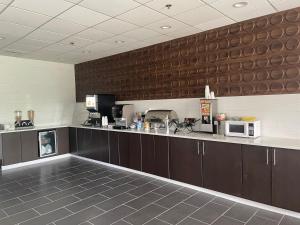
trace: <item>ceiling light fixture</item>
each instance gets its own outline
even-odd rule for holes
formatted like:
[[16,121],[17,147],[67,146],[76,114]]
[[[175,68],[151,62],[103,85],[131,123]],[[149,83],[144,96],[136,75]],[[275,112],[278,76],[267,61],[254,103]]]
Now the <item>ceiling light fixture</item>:
[[125,42],[126,41],[120,40],[116,40],[115,43],[117,44],[121,44]]
[[234,3],[233,6],[235,8],[239,8],[246,7],[248,4],[248,2],[236,2],[238,3]]
[[6,38],[1,36],[0,35],[0,40],[4,40]]
[[170,29],[172,27],[169,25],[165,25],[160,27],[162,29]]

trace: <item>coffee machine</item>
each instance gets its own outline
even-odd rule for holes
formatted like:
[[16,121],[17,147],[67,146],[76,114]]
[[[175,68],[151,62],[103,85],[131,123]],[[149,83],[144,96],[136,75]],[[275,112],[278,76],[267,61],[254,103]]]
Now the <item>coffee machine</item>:
[[115,125],[114,128],[117,129],[127,129],[133,121],[134,113],[134,105],[128,104],[120,104],[118,105],[114,105],[112,108],[112,113],[115,121]]
[[115,96],[110,94],[95,94],[93,95],[86,95],[86,108],[89,112],[89,114],[88,119],[84,122],[83,126],[91,126],[100,127],[102,126],[101,121],[101,117],[103,116],[107,116],[109,124],[110,122],[111,124],[114,120],[113,121],[112,111],[112,107],[115,103]]
[[203,132],[212,133],[216,133],[217,128],[215,122],[215,117],[217,113],[217,100],[215,99],[200,99],[200,110],[201,116],[200,131]]

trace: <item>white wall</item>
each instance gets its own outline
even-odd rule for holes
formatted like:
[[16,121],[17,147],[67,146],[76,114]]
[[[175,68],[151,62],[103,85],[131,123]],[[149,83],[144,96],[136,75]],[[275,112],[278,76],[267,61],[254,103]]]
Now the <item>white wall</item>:
[[54,125],[71,123],[75,104],[75,86],[74,65],[49,62],[17,58],[12,57],[0,56],[0,124],[14,124],[14,110],[23,110],[23,119],[27,119],[27,110],[33,109],[36,113],[35,118],[35,125]]
[[[255,116],[262,121],[262,135],[266,136],[292,138],[300,138],[300,94],[287,94],[283,95],[275,95],[253,96],[229,97],[224,97],[218,98],[218,112],[224,112],[229,116]],[[190,99],[179,99],[157,100],[127,101],[117,102],[121,104],[127,103],[135,105],[135,111],[141,112],[150,108],[153,109],[172,109],[176,111],[180,119],[187,117],[193,117],[200,118],[200,107],[199,98],[192,98]],[[77,103],[75,112],[74,121],[76,123],[81,123],[88,117],[83,103]]]

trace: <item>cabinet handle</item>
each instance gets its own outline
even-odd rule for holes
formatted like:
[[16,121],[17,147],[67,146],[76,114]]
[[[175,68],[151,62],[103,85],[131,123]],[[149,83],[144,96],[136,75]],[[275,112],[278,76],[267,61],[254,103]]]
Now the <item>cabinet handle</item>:
[[267,165],[269,165],[269,148],[267,148]]
[[198,140],[197,145],[197,152],[199,156],[200,154],[200,147],[199,146],[200,144]]
[[273,165],[276,166],[276,149],[274,148],[273,161]]
[[202,145],[203,156],[205,156],[205,142],[203,140]]

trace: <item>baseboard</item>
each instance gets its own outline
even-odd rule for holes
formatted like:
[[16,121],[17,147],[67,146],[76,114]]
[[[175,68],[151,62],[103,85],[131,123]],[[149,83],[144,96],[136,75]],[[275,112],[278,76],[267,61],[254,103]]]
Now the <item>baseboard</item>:
[[122,170],[127,171],[146,176],[150,177],[164,181],[175,184],[179,185],[196,190],[202,192],[213,195],[233,201],[243,204],[262,209],[270,211],[277,213],[286,215],[298,218],[300,218],[300,213],[295,212],[293,211],[287,210],[272,206],[256,202],[238,197],[218,192],[203,188],[192,185],[177,181],[161,177],[143,172],[134,170],[119,166],[87,158],[71,154],[71,156],[77,158],[81,159],[95,163],[108,166],[113,168],[117,168]]
[[66,157],[71,157],[71,154],[66,154],[60,155],[48,157],[47,158],[43,158],[27,162],[24,162],[11,165],[3,166],[1,167],[2,171],[13,169],[19,168],[32,165],[38,164],[42,163],[59,159],[68,158]]

